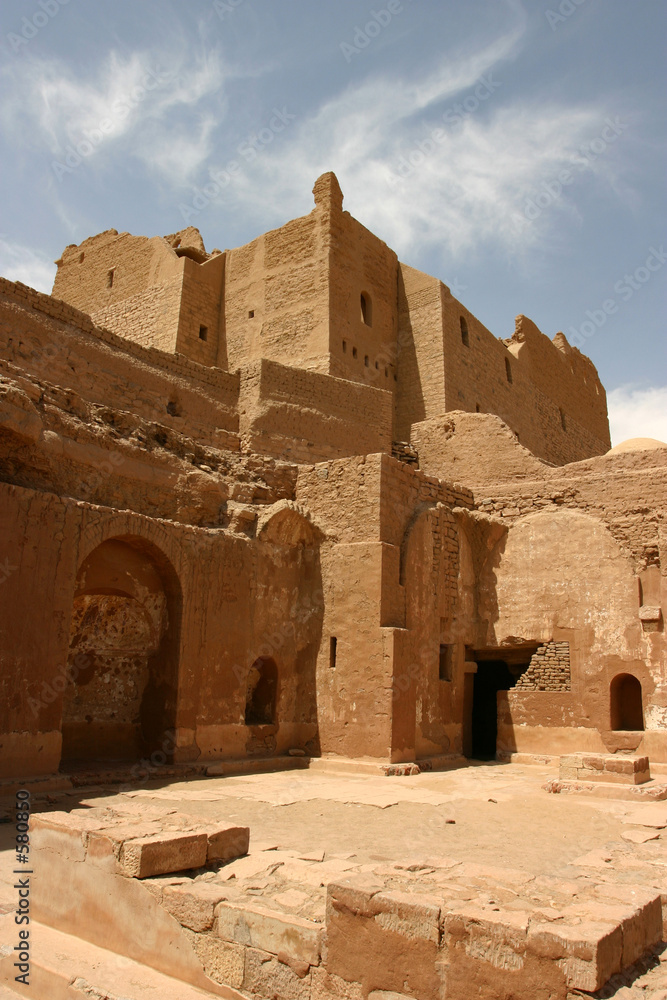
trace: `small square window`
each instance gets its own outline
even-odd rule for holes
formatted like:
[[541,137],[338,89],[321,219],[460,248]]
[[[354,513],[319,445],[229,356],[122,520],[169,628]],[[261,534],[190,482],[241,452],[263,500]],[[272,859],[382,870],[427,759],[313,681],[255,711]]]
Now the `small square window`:
[[200,325],[199,330],[199,339],[203,341],[207,341],[208,333],[208,329],[205,325]]
[[248,318],[254,318],[255,314],[255,311],[253,310],[249,310],[248,313]]

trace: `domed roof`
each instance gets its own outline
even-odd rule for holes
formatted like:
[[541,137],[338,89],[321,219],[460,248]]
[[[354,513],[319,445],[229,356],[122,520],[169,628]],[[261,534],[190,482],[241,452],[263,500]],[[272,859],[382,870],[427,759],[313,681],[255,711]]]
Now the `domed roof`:
[[615,453],[631,451],[636,451],[651,450],[659,448],[667,448],[667,443],[651,438],[638,437],[625,440],[612,448],[608,453]]

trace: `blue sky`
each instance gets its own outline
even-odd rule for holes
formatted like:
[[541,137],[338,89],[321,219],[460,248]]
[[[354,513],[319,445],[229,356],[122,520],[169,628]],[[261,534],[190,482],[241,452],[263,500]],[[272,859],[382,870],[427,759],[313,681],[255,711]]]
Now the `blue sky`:
[[667,233],[665,206],[665,47],[667,7],[663,0],[419,0],[146,0],[105,4],[86,0],[5,0],[0,8],[0,138],[4,178],[0,240],[0,273],[49,292],[56,258],[65,246],[110,227],[143,235],[168,234],[191,224],[199,226],[208,249],[233,247],[312,209],[312,185],[320,172],[336,171],[350,212],[394,248],[403,261],[441,278],[496,336],[511,336],[515,314],[526,313],[550,338],[560,329],[594,360],[609,394],[613,441],[640,435],[667,440],[667,362],[664,333]]

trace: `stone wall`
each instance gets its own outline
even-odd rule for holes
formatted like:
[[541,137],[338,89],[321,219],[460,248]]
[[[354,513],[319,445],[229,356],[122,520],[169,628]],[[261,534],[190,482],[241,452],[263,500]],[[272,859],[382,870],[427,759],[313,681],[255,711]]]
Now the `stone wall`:
[[536,652],[532,655],[528,669],[520,676],[515,686],[515,690],[554,691],[571,691],[570,654],[568,641],[555,642],[551,641],[539,647]]

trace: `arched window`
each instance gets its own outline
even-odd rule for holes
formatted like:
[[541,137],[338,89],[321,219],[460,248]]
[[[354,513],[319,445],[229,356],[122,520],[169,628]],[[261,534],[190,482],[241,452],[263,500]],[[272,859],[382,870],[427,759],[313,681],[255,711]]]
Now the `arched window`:
[[640,681],[632,675],[624,673],[613,678],[610,687],[610,722],[612,731],[644,731],[644,726],[642,700],[642,690]]
[[268,657],[258,657],[250,669],[247,686],[246,698],[245,721],[246,725],[256,725],[273,724],[275,721],[278,683],[277,668],[274,660]]
[[467,323],[465,317],[461,316],[460,319],[460,324],[461,338],[462,342],[465,346],[469,346],[469,337]]
[[372,326],[372,301],[370,295],[366,292],[361,292],[360,298],[361,312],[361,319],[364,324],[370,327]]

